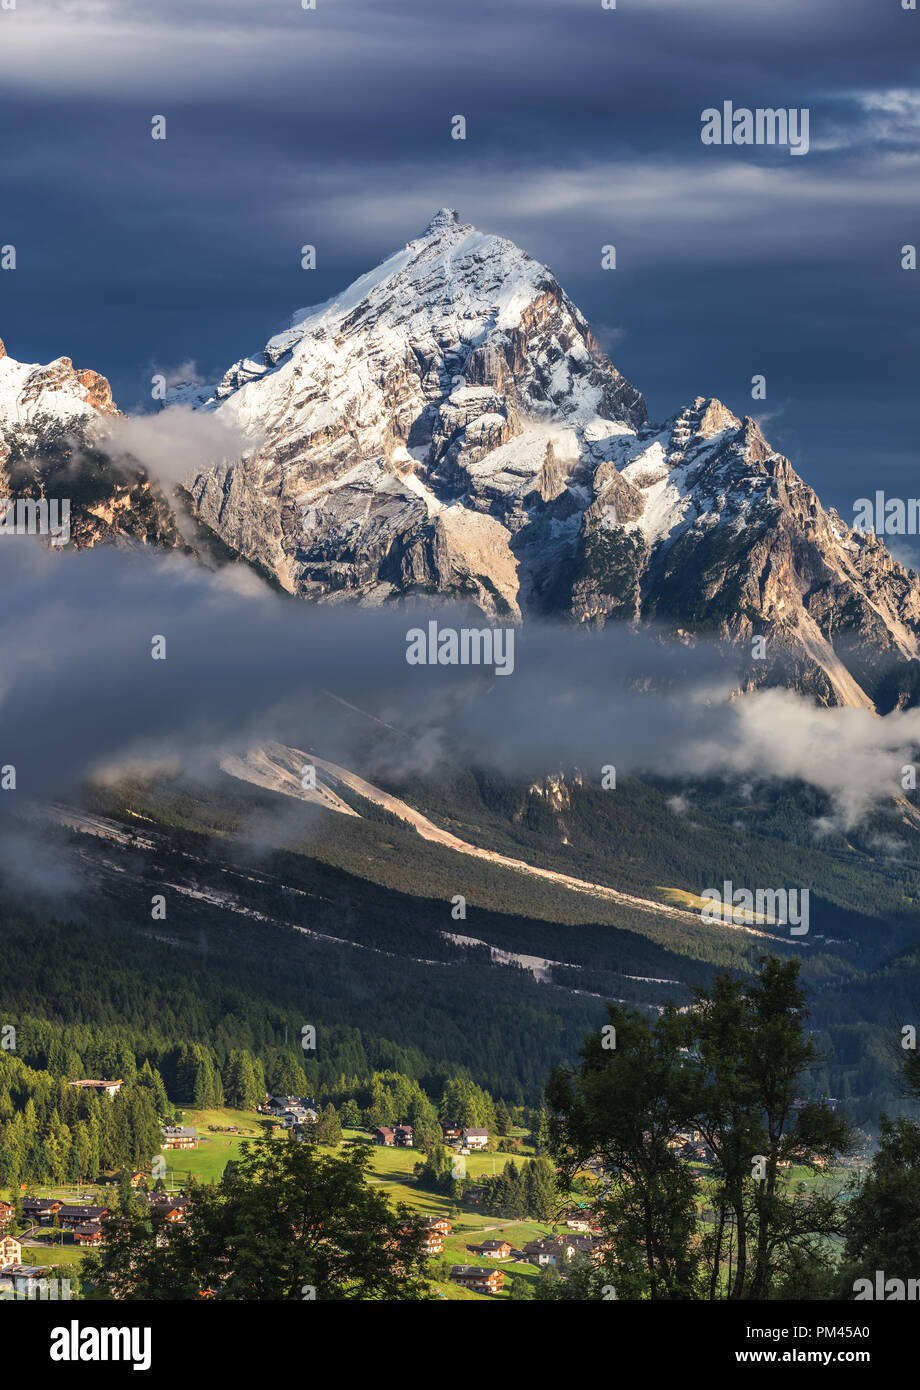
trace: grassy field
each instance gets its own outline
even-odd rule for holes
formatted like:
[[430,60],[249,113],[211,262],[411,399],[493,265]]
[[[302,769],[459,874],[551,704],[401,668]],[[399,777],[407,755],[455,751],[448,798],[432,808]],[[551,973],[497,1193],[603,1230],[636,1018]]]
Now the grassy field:
[[[454,1232],[446,1239],[442,1256],[432,1258],[432,1270],[439,1272],[440,1261],[447,1259],[454,1263],[494,1267],[496,1262],[471,1253],[466,1247],[487,1238],[505,1238],[520,1248],[526,1241],[550,1234],[550,1228],[528,1221],[507,1221],[465,1210],[453,1217],[451,1203],[446,1197],[418,1189],[411,1175],[421,1156],[413,1149],[391,1148],[369,1143],[367,1131],[344,1129],[343,1149],[356,1142],[365,1142],[371,1155],[370,1183],[382,1187],[391,1201],[400,1202],[425,1216],[445,1216],[454,1222]],[[166,1151],[168,1186],[182,1185],[191,1172],[200,1182],[218,1181],[227,1161],[239,1154],[240,1139],[248,1136],[207,1135],[207,1124],[237,1124],[252,1137],[263,1129],[259,1117],[241,1112],[186,1110],[181,1123],[195,1126],[204,1141],[196,1151]],[[500,1172],[513,1156],[495,1153],[479,1153],[466,1156],[467,1174],[475,1179]],[[508,1297],[510,1278],[499,1296],[479,1294],[462,1288],[447,1279],[434,1278],[432,1286],[448,1300],[497,1301]],[[537,1271],[531,1264],[500,1264],[507,1276],[514,1272],[535,1280]],[[519,1162],[527,1153],[515,1157]]]
[[57,1245],[50,1242],[38,1246],[26,1245],[22,1246],[22,1262],[25,1264],[52,1268],[56,1266],[67,1267],[79,1266],[85,1253],[82,1247],[73,1244]]
[[[496,1263],[470,1251],[467,1247],[488,1238],[505,1238],[519,1249],[527,1241],[551,1234],[550,1228],[531,1221],[512,1221],[482,1214],[473,1209],[457,1211],[447,1197],[418,1189],[411,1176],[422,1155],[411,1149],[391,1148],[372,1144],[366,1131],[346,1129],[343,1133],[343,1150],[355,1143],[366,1143],[371,1157],[369,1181],[382,1189],[390,1201],[400,1202],[425,1216],[447,1216],[455,1228],[446,1240],[442,1255],[432,1259],[432,1275],[440,1275],[442,1261],[495,1268]],[[218,1182],[228,1161],[238,1157],[242,1141],[267,1132],[264,1120],[252,1113],[226,1109],[182,1110],[180,1123],[197,1128],[200,1142],[196,1150],[164,1150],[167,1188],[176,1189],[186,1186],[191,1176],[201,1183]],[[23,1260],[38,1265],[72,1267],[79,1264],[84,1252],[73,1244],[58,1245],[24,1246]],[[69,1201],[114,1201],[115,1189],[98,1183],[88,1188],[69,1185],[36,1188],[36,1196],[56,1196]],[[513,1155],[494,1153],[474,1153],[465,1157],[467,1174],[475,1179],[500,1172]],[[510,1278],[500,1295],[483,1295],[461,1288],[447,1279],[434,1277],[432,1286],[448,1300],[496,1301],[508,1297]],[[533,1281],[538,1273],[533,1265],[500,1263],[507,1276],[515,1272]],[[209,1134],[208,1125],[238,1125],[240,1135]],[[514,1156],[518,1162],[530,1155],[526,1152]]]
[[[198,1110],[188,1109],[181,1112],[181,1124],[194,1127],[198,1130],[199,1148],[192,1150],[164,1150],[163,1155],[166,1162],[166,1186],[170,1189],[186,1186],[191,1175],[201,1183],[219,1182],[227,1162],[238,1157],[242,1140],[256,1137],[268,1131],[262,1118],[251,1112],[222,1109]],[[237,1125],[241,1131],[240,1135],[208,1134],[208,1125]]]
[[682,907],[694,912],[708,909],[709,916],[703,920],[722,922],[726,925],[778,925],[776,919],[731,905],[710,901],[695,893],[658,884],[657,891],[663,900],[675,906]]
[[[443,1216],[453,1222],[453,1232],[445,1241],[442,1254],[431,1259],[432,1272],[439,1274],[441,1262],[502,1268],[506,1275],[505,1289],[498,1295],[481,1294],[464,1289],[447,1279],[433,1278],[433,1287],[448,1300],[498,1301],[509,1297],[510,1274],[517,1273],[533,1280],[538,1272],[533,1265],[493,1261],[472,1252],[467,1247],[490,1238],[507,1240],[518,1249],[527,1241],[551,1234],[550,1228],[530,1221],[506,1220],[465,1208],[457,1211],[448,1197],[419,1189],[412,1181],[412,1172],[421,1155],[411,1150],[369,1145],[373,1160],[368,1181],[385,1187],[387,1197],[395,1203],[402,1203],[424,1216]],[[467,1174],[475,1179],[500,1172],[513,1156],[519,1162],[530,1154],[477,1153],[466,1156]],[[343,1131],[344,1143],[367,1141],[367,1132],[347,1129]]]
[[[368,1146],[373,1156],[372,1173],[382,1176],[411,1174],[415,1166],[423,1156],[415,1149],[392,1148],[369,1143]],[[517,1155],[498,1153],[472,1153],[464,1157],[467,1176],[474,1178],[490,1177],[501,1172],[504,1167],[513,1157],[518,1163],[532,1155],[528,1152]],[[344,1141],[368,1142],[368,1136],[366,1131],[343,1129]]]
[[[366,1131],[347,1129],[343,1131],[343,1150],[355,1143],[366,1143],[371,1157],[369,1182],[385,1191],[387,1198],[425,1216],[444,1216],[453,1223],[453,1232],[445,1240],[442,1254],[431,1261],[433,1287],[447,1300],[496,1301],[509,1298],[511,1275],[518,1275],[532,1283],[537,1279],[537,1268],[530,1264],[492,1261],[468,1249],[486,1239],[506,1239],[518,1249],[528,1241],[552,1235],[552,1227],[530,1220],[509,1220],[483,1214],[472,1208],[458,1208],[446,1196],[424,1191],[414,1184],[412,1173],[421,1156],[414,1150],[384,1147],[370,1143]],[[218,1182],[228,1161],[239,1156],[241,1141],[266,1132],[264,1120],[249,1111],[188,1109],[181,1113],[182,1124],[196,1126],[201,1141],[198,1150],[164,1152],[167,1168],[167,1185],[171,1190],[186,1186],[191,1175],[201,1183]],[[502,1268],[507,1278],[501,1295],[480,1294],[461,1288],[442,1276],[442,1262]],[[84,1252],[74,1244],[54,1245],[52,1236],[47,1245],[23,1247],[23,1262],[50,1267],[61,1266],[65,1278],[67,1269],[79,1265]],[[36,1189],[36,1196],[56,1196],[69,1201],[114,1201],[113,1186],[80,1187],[64,1185]],[[798,1166],[785,1175],[790,1188],[801,1182],[810,1190],[830,1185],[840,1186],[850,1175],[846,1170],[814,1173]],[[487,1153],[466,1156],[467,1174],[476,1179],[499,1172],[512,1156],[507,1154]],[[208,1125],[238,1125],[240,1135],[208,1134]],[[706,1185],[706,1170],[697,1170]],[[518,1163],[529,1154],[514,1155]]]

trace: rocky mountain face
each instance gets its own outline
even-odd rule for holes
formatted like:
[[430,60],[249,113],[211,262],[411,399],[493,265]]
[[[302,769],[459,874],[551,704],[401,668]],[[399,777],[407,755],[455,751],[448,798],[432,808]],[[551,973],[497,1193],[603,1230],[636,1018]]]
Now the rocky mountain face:
[[69,545],[85,549],[102,542],[126,540],[173,546],[182,542],[170,504],[141,471],[117,466],[94,442],[95,425],[119,414],[106,379],[94,371],[75,369],[70,359],[62,356],[46,366],[23,364],[9,357],[0,341],[0,502],[45,498],[69,502]]
[[194,550],[207,564],[242,559],[289,593],[320,601],[380,604],[419,594],[464,598],[493,619],[552,616],[598,627],[612,620],[656,623],[685,642],[704,632],[736,646],[746,662],[742,685],[782,682],[808,691],[821,701],[888,709],[920,700],[920,583],[873,535],[856,532],[821,502],[748,417],[741,421],[717,400],[699,398],[662,425],[649,423],[644,399],[603,354],[584,319],[549,270],[504,238],[483,234],[442,208],[422,235],[325,304],[299,312],[262,350],[237,361],[217,384],[175,389],[169,401],[213,412],[253,443],[242,457],[201,472],[169,501],[143,475],[113,464],[93,443],[93,421],[117,413],[106,379],[59,359],[47,366],[25,366],[0,353],[0,496],[71,495],[74,545],[124,538]]
[[762,660],[751,658],[747,671],[748,685],[781,681],[807,691],[823,703],[891,707],[909,702],[915,687],[920,626],[920,584],[915,573],[900,566],[874,535],[855,531],[832,510],[826,510],[784,457],[772,450],[753,419],[739,420],[718,401],[700,398],[660,428],[647,427],[588,444],[598,464],[593,475],[593,500],[584,513],[574,559],[568,609],[578,621],[602,623],[611,618],[658,621],[682,635],[705,632],[754,650],[756,637],[766,638]]
[[597,626],[613,619],[654,620],[684,638],[704,631],[748,649],[756,637],[766,637],[765,659],[748,662],[747,684],[781,680],[812,692],[821,702],[891,707],[913,699],[920,624],[920,583],[873,536],[855,532],[821,502],[748,417],[741,421],[717,400],[699,398],[660,427],[649,422],[643,397],[615,369],[550,271],[507,240],[479,232],[443,208],[419,237],[326,304],[295,314],[290,328],[233,365],[218,384],[180,389],[173,398],[220,414],[253,435],[253,451],[195,478],[190,487],[199,516],[232,548],[270,572],[290,592],[314,599],[378,604],[418,592],[467,597],[493,618],[552,613]]
[[635,429],[647,419],[644,401],[602,354],[587,324],[548,270],[503,238],[484,235],[442,209],[421,236],[327,304],[295,315],[291,329],[271,339],[261,353],[237,362],[210,391],[176,393],[264,435],[263,442],[241,461],[203,474],[191,485],[200,514],[228,543],[271,568],[289,591],[320,599],[358,598],[375,604],[416,591],[463,595],[488,611],[514,615],[547,603],[558,566],[572,553],[584,500],[576,485],[580,432],[589,421],[601,416]]

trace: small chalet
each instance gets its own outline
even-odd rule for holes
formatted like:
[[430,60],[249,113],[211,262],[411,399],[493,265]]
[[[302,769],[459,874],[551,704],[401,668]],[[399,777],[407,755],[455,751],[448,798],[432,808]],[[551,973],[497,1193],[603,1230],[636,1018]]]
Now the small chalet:
[[0,1230],[1,1232],[12,1219],[15,1213],[15,1209],[13,1204],[4,1200],[0,1199]]
[[541,1267],[548,1265],[553,1267],[562,1262],[562,1256],[560,1243],[550,1239],[528,1241],[523,1247],[524,1257],[531,1263]]
[[92,1079],[84,1079],[70,1082],[71,1086],[103,1092],[113,1099],[118,1093],[123,1084],[121,1079],[113,1081]]
[[421,1247],[427,1255],[441,1255],[445,1246],[445,1240],[439,1230],[426,1230],[422,1232],[421,1243]]
[[274,1097],[268,1096],[263,1106],[258,1107],[261,1113],[281,1118],[288,1114],[299,1114],[303,1112],[312,1112],[314,1117],[317,1109],[316,1100],[311,1097],[298,1097],[292,1096]]
[[374,1129],[372,1133],[373,1139],[376,1144],[386,1146],[395,1146],[395,1133],[393,1127],[382,1126]]
[[98,1222],[110,1213],[108,1208],[88,1205],[63,1205],[57,1214],[60,1225],[66,1229],[74,1229],[81,1224]]
[[315,1123],[319,1117],[316,1110],[299,1106],[283,1113],[283,1123],[286,1128],[293,1129],[301,1128],[310,1123]]
[[423,1233],[421,1248],[426,1255],[438,1255],[442,1253],[445,1236],[452,1230],[451,1223],[444,1218],[427,1217],[421,1223]]
[[493,1259],[506,1259],[510,1256],[512,1248],[511,1244],[507,1241],[503,1240],[488,1240],[479,1245],[479,1251],[483,1256]]
[[[143,1180],[150,1176],[143,1170],[130,1171],[129,1177],[132,1188],[139,1188]],[[116,1186],[121,1182],[122,1176],[122,1172],[117,1172],[112,1175],[99,1180],[110,1184]]]
[[87,1222],[73,1227],[73,1234],[75,1242],[84,1247],[93,1247],[101,1245],[105,1239],[101,1222]]
[[63,1203],[56,1199],[24,1198],[21,1204],[24,1216],[33,1221],[44,1225],[51,1224],[54,1217],[62,1208]]
[[22,1264],[14,1264],[3,1270],[3,1277],[12,1281],[12,1286],[16,1294],[29,1295],[39,1282],[47,1278],[48,1272],[44,1266],[30,1266]]
[[488,1131],[484,1129],[463,1129],[461,1132],[461,1139],[462,1147],[471,1151],[480,1150],[484,1150],[487,1145],[489,1137]]
[[578,1254],[592,1256],[597,1243],[594,1236],[587,1234],[561,1236],[556,1238],[531,1241],[524,1245],[524,1255],[529,1262],[539,1266],[550,1265],[556,1268],[561,1267]]
[[163,1137],[162,1144],[164,1149],[192,1149],[197,1148],[198,1144],[197,1128],[193,1127],[174,1125],[172,1126],[164,1126],[162,1132]]
[[441,1125],[443,1138],[449,1142],[459,1140],[461,1136],[461,1128],[459,1124],[455,1122],[446,1122]]
[[167,1194],[151,1194],[149,1200],[151,1214],[172,1224],[184,1222],[189,1200],[183,1196],[171,1196]]
[[580,1254],[594,1257],[598,1242],[592,1234],[576,1234],[565,1238],[566,1247],[574,1254]]
[[21,1242],[10,1236],[0,1238],[0,1270],[12,1265],[21,1264],[22,1254]]
[[413,1147],[413,1129],[412,1125],[406,1124],[401,1124],[396,1126],[393,1132],[395,1145],[402,1147]]
[[[420,1249],[426,1255],[442,1254],[444,1237],[442,1232],[422,1222]],[[415,1222],[405,1224],[399,1228],[398,1236],[404,1238],[414,1234],[417,1229]],[[399,1240],[388,1239],[385,1244],[388,1249],[399,1250]]]
[[450,1278],[459,1285],[477,1292],[486,1293],[497,1293],[503,1288],[505,1276],[503,1271],[495,1268],[488,1268],[472,1266],[454,1265],[451,1269]]

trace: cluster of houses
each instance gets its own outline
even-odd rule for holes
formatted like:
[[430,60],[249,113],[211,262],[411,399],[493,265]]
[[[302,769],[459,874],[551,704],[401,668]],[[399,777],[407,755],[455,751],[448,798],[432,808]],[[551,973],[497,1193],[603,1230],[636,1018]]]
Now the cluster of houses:
[[[700,1130],[691,1127],[676,1134],[668,1141],[668,1147],[677,1153],[680,1158],[689,1163],[713,1166],[717,1161],[716,1155],[710,1144]],[[800,1159],[812,1163],[819,1168],[827,1167],[827,1162],[825,1158],[802,1149],[798,1155]],[[801,1110],[807,1102],[798,1099],[793,1102],[794,1109]],[[836,1109],[837,1101],[834,1097],[827,1101],[831,1109]],[[790,1161],[780,1162],[780,1168],[787,1169],[792,1165]]]
[[[540,1268],[548,1265],[561,1271],[577,1256],[586,1256],[596,1262],[602,1257],[602,1243],[599,1232],[594,1230],[589,1210],[576,1208],[565,1213],[566,1233],[529,1241],[520,1249],[504,1238],[488,1239],[477,1246],[468,1246],[470,1252],[490,1261],[503,1262],[528,1262]],[[498,1293],[504,1288],[505,1273],[494,1266],[452,1265],[450,1273],[451,1281],[478,1293]],[[434,1252],[440,1253],[440,1247]]]
[[[50,1226],[56,1221],[61,1228],[70,1231],[76,1244],[88,1247],[100,1245],[104,1240],[103,1218],[110,1213],[107,1207],[67,1204],[56,1199],[26,1198],[22,1202],[23,1213],[37,1225]],[[46,1267],[27,1265],[22,1262],[23,1248],[20,1240],[10,1235],[0,1235],[0,1292],[8,1296],[11,1292],[26,1296],[32,1294],[49,1275]],[[153,1193],[148,1195],[151,1211],[168,1223],[184,1221],[189,1200],[182,1194],[177,1195]],[[15,1209],[12,1203],[0,1200],[0,1231],[12,1219]]]
[[92,1246],[102,1243],[102,1219],[109,1214],[110,1208],[86,1204],[69,1204],[53,1198],[27,1198],[22,1199],[22,1214],[35,1224],[46,1226],[54,1225],[71,1232],[75,1242],[81,1245]]
[[[561,1269],[578,1254],[597,1260],[600,1254],[596,1237],[590,1234],[560,1236],[527,1242],[522,1250],[515,1249],[509,1242],[502,1240],[487,1240],[477,1247],[470,1247],[473,1252],[494,1260],[526,1261],[539,1267],[548,1266]],[[499,1268],[486,1266],[452,1265],[450,1272],[451,1281],[474,1292],[496,1294],[504,1288],[505,1273]]]
[[265,1102],[257,1107],[258,1113],[276,1120],[280,1120],[284,1127],[296,1132],[302,1129],[304,1125],[315,1122],[319,1116],[316,1098],[288,1096],[276,1097],[266,1096]]
[[701,1132],[695,1128],[690,1128],[676,1134],[673,1138],[668,1141],[668,1147],[677,1153],[680,1158],[691,1163],[703,1163],[709,1165],[715,1164],[716,1159],[715,1154]]
[[529,1241],[520,1250],[504,1239],[492,1239],[484,1241],[478,1246],[469,1247],[472,1252],[489,1259],[501,1261],[525,1261],[540,1267],[548,1265],[557,1268],[562,1268],[577,1255],[585,1255],[596,1260],[599,1255],[599,1241],[592,1233],[568,1234]]
[[[69,1204],[54,1198],[24,1198],[21,1205],[24,1217],[41,1226],[56,1226],[71,1233],[75,1243],[87,1247],[96,1247],[104,1242],[103,1219],[111,1213],[108,1207],[84,1204]],[[189,1200],[186,1196],[154,1192],[146,1195],[152,1213],[171,1223],[184,1221]],[[8,1207],[11,1216],[13,1211],[11,1204],[1,1203],[0,1207]]]
[[[466,1128],[450,1123],[446,1123],[441,1126],[444,1143],[464,1154],[485,1150],[489,1140],[489,1132],[484,1129]],[[372,1136],[375,1143],[382,1146],[413,1147],[414,1142],[412,1125],[405,1123],[393,1126],[379,1126],[372,1129]]]
[[471,1128],[463,1128],[458,1125],[448,1123],[442,1125],[442,1132],[445,1143],[459,1150],[460,1154],[468,1154],[473,1152],[486,1150],[489,1139],[489,1133],[487,1129]]

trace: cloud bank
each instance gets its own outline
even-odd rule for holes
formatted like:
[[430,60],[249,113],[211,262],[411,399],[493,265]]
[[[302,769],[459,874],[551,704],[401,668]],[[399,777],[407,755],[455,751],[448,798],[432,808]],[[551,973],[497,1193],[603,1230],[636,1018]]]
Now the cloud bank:
[[[878,717],[864,710],[822,709],[793,692],[776,688],[736,698],[737,674],[723,653],[703,644],[690,648],[616,627],[595,634],[532,622],[516,634],[514,673],[503,680],[471,667],[409,666],[406,660],[408,630],[435,615],[442,626],[484,623],[451,607],[374,611],[280,599],[255,581],[242,583],[237,567],[213,574],[180,557],[103,548],[79,554],[53,555],[24,536],[0,542],[0,651],[0,765],[16,766],[17,794],[36,799],[68,796],[85,777],[133,763],[207,775],[219,756],[274,738],[341,763],[370,778],[394,771],[429,774],[471,761],[511,776],[538,776],[557,767],[579,767],[588,779],[612,763],[618,772],[686,777],[803,778],[831,796],[839,824],[850,826],[901,791],[901,770],[920,744],[920,709]],[[14,808],[16,794],[0,795],[0,812]],[[151,651],[165,643],[165,660],[153,660]]]

